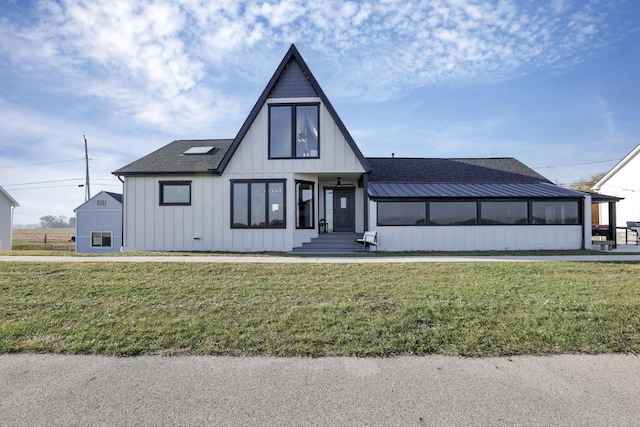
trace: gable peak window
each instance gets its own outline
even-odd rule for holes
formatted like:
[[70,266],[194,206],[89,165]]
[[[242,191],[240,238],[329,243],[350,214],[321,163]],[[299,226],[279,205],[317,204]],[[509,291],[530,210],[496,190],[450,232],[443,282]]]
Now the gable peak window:
[[319,103],[302,103],[300,104],[270,104],[269,109],[269,158],[277,159],[302,158],[319,158]]

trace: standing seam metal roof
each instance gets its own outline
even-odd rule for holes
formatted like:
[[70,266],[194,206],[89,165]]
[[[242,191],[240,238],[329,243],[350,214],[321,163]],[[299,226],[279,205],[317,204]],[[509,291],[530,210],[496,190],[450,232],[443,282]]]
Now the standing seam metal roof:
[[457,184],[445,183],[441,184],[425,183],[387,183],[375,182],[369,184],[368,191],[369,196],[375,199],[380,198],[581,198],[586,195],[581,192],[560,187],[547,183],[483,184]]

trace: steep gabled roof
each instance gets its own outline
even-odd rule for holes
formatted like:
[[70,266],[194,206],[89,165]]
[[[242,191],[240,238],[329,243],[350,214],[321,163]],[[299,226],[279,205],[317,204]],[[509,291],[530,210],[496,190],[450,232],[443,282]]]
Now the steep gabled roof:
[[514,158],[367,158],[372,168],[369,178],[369,182],[447,183],[484,184],[493,183],[551,183],[550,181]]
[[4,195],[9,201],[9,202],[11,205],[16,207],[20,205],[19,204],[5,189],[0,186],[0,194]]
[[319,97],[332,118],[340,130],[354,153],[366,171],[371,170],[370,166],[346,128],[300,54],[293,43],[292,44],[245,121],[219,166],[220,173],[224,170],[265,103],[272,93],[278,97],[278,84],[289,67],[293,67],[294,70],[292,74],[298,75],[298,67],[315,93]]
[[617,173],[621,169],[633,159],[636,155],[640,154],[640,145],[638,145],[609,171],[609,172],[596,183],[593,188],[594,190],[599,191],[602,185],[603,185]]
[[122,194],[104,191],[100,191],[100,192],[96,194],[88,200],[76,208],[75,207],[74,212],[78,211],[80,209],[84,206],[89,203],[93,200],[99,197],[103,194],[105,194],[111,197],[115,200],[121,204],[123,203],[123,196]]
[[[206,140],[177,140],[113,172],[114,175],[127,176],[159,174],[173,175],[214,174],[221,173],[220,165],[233,140],[229,139],[210,139]],[[214,147],[210,152],[202,154],[185,154],[186,151],[195,147]]]

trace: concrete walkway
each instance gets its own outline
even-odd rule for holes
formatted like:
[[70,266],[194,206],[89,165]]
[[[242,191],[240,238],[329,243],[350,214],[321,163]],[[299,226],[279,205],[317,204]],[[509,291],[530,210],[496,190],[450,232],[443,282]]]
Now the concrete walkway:
[[0,262],[62,262],[71,263],[94,262],[119,263],[124,262],[143,262],[166,263],[173,262],[196,263],[253,263],[276,264],[325,264],[346,263],[359,264],[382,263],[441,263],[464,262],[582,262],[640,262],[640,253],[612,253],[600,255],[565,255],[543,256],[520,256],[516,255],[502,256],[359,256],[352,257],[348,256],[339,257],[335,256],[266,256],[244,255],[197,255],[189,256],[171,255],[149,256],[15,256],[0,256]]
[[611,355],[592,356],[584,355],[467,359],[438,356],[358,359],[354,358],[319,358],[153,357],[113,358],[97,356],[25,355],[1,355],[0,360],[0,425],[7,426],[255,426],[605,426],[637,426],[640,419],[640,360],[637,356]]

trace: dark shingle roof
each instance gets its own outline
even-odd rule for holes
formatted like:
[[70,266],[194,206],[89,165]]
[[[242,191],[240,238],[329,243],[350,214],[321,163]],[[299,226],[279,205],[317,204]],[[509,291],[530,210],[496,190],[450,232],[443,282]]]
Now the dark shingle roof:
[[[112,174],[125,176],[136,175],[179,174],[219,174],[218,167],[234,140],[228,139],[210,139],[208,140],[177,140],[117,170]],[[216,147],[207,154],[183,154],[190,148],[211,146]]]
[[513,158],[367,158],[372,170],[369,176],[369,182],[391,182],[430,183],[498,184],[515,183],[528,183],[551,182],[519,161]]
[[106,193],[120,203],[124,202],[123,201],[123,195],[118,193],[108,192],[104,192]]

